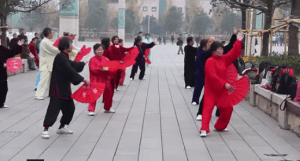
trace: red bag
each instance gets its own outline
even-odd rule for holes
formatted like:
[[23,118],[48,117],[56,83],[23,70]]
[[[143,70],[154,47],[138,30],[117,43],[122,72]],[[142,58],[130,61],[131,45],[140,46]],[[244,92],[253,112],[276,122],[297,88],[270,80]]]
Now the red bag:
[[10,73],[15,73],[21,70],[22,68],[22,59],[18,58],[11,58],[7,60],[6,63],[7,67],[6,67]]

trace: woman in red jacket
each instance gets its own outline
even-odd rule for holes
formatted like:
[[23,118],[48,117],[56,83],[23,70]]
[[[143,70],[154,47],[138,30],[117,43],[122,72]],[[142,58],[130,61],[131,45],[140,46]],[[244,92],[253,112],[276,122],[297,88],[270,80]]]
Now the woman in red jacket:
[[31,42],[28,47],[29,47],[29,51],[33,54],[35,58],[35,62],[36,66],[39,66],[39,57],[37,53],[36,47],[37,41],[38,38],[33,38]]
[[[111,55],[108,57],[111,61],[114,60],[122,61],[123,57],[124,59],[125,54],[128,54],[129,51],[135,47],[128,48],[122,47],[124,46],[119,45],[119,37],[117,36],[113,36],[112,39],[112,43],[113,43],[110,47],[110,51]],[[118,86],[121,78],[121,75],[124,70],[118,70],[116,73],[115,78],[114,78],[116,90],[118,90]]]
[[[90,77],[90,82],[100,82],[105,84],[105,89],[103,95],[104,104],[104,108],[106,113],[114,113],[115,111],[110,109],[112,106],[113,91],[113,87],[111,84],[111,73],[106,70],[109,70],[103,66],[111,61],[103,55],[104,50],[104,46],[100,44],[95,44],[93,48],[95,56],[91,58],[91,59],[89,63]],[[96,102],[90,104],[88,108],[89,114],[90,116],[94,116],[96,114],[94,113],[96,106]]]
[[[214,106],[218,103],[218,99],[223,96],[220,95],[221,91],[226,90],[231,93],[234,89],[226,80],[226,73],[227,69],[239,56],[241,52],[243,35],[238,35],[237,40],[234,45],[232,49],[225,55],[223,55],[223,44],[219,42],[214,42],[211,46],[212,57],[208,59],[205,65],[205,84],[204,103],[202,119],[202,126],[200,130],[200,137],[204,137],[210,132],[209,125],[211,119],[212,113]],[[215,125],[215,129],[219,131],[229,131],[226,128],[230,120],[233,109],[233,106],[229,107],[218,107],[220,115]]]

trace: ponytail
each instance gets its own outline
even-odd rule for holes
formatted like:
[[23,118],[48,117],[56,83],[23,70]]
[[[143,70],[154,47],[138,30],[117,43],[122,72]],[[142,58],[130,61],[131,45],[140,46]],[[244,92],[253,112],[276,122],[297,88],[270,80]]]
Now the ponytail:
[[137,46],[138,43],[142,41],[142,39],[139,35],[136,39],[135,37],[134,46]]

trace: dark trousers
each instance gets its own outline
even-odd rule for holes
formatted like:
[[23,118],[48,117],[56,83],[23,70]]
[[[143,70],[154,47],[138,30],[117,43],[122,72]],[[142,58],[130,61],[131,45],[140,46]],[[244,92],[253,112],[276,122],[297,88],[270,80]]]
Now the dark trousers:
[[185,87],[189,86],[194,87],[195,82],[195,78],[194,74],[195,70],[195,67],[189,64],[185,63],[184,66],[184,75],[185,83]]
[[139,76],[139,78],[140,80],[144,78],[145,72],[145,61],[143,60],[141,61],[136,61],[136,62],[132,67],[130,78],[133,78],[134,80],[135,74],[137,71],[139,66],[140,71],[141,69]]
[[195,103],[199,104],[199,101],[201,93],[202,90],[204,85],[204,81],[203,78],[196,77],[195,80],[195,87],[194,89],[192,102],[197,102]]
[[61,110],[63,115],[60,121],[60,123],[65,125],[69,125],[73,117],[75,111],[75,107],[73,99],[66,100],[61,98],[56,95],[54,95],[54,96],[50,98],[50,102],[48,107],[44,121],[44,127],[49,126],[47,127],[51,127],[55,122],[58,116]]
[[115,78],[116,85],[114,87],[117,89],[118,88],[121,77],[121,75],[123,71],[124,70],[118,70],[116,73],[116,78],[115,76],[116,80]]
[[8,90],[8,86],[7,81],[0,81],[0,107],[3,107],[6,100],[6,98]]
[[179,49],[178,54],[179,56],[180,52],[180,50],[183,55],[183,50],[182,45],[179,45]]
[[[200,115],[202,115],[203,109],[204,95],[203,96],[200,103],[198,110],[197,116]],[[219,111],[217,108],[215,115],[218,116],[220,115]]]

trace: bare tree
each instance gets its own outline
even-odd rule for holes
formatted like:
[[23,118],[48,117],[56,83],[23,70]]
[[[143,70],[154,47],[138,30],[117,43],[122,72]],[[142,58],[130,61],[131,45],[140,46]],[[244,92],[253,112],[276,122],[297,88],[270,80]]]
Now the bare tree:
[[[290,4],[291,0],[212,0],[212,2],[215,1],[219,2],[221,1],[232,7],[251,8],[256,9],[260,11],[265,14],[266,19],[265,17],[264,29],[267,30],[271,28],[272,20],[273,15],[276,8],[284,6],[288,6]],[[262,45],[263,43],[262,55],[264,56],[268,56],[269,51],[269,33],[265,33],[263,36],[263,40]],[[244,25],[243,23],[242,27]]]
[[[296,25],[292,24],[290,24],[289,31],[289,42],[288,51],[288,55],[298,55],[299,53],[299,39],[298,35],[299,29]],[[298,0],[292,0],[291,5],[291,18],[299,18],[300,16],[300,1]]]

